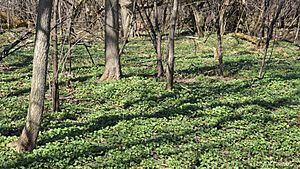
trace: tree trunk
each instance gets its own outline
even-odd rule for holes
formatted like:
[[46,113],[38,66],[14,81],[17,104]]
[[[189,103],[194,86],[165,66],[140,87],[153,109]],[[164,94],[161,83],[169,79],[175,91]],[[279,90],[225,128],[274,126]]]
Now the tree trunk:
[[57,21],[59,16],[58,15],[59,0],[55,0],[55,3],[54,8],[55,6],[54,15],[54,19],[53,19],[55,24],[54,31],[54,44],[53,65],[53,74],[52,91],[52,108],[53,112],[58,112],[59,110],[59,93],[58,76],[58,26],[57,28],[58,23]]
[[[72,33],[74,24],[75,14],[74,15],[75,11],[75,6],[74,6],[75,4],[73,3],[71,8],[70,10],[70,14],[69,14],[70,16],[68,28],[68,33],[67,37],[68,45],[68,51],[66,59],[66,63],[68,60],[69,64],[69,74],[71,74],[72,64],[72,40],[71,36],[72,38]],[[67,67],[64,63],[65,69],[66,71]]]
[[[129,4],[127,4],[127,8],[131,7],[131,9],[127,9],[129,13],[128,18],[129,16],[128,21],[126,19],[126,25],[123,24],[123,33],[126,33],[122,35],[123,37],[122,41],[124,42],[119,50],[119,57],[121,57],[124,51],[127,44],[128,44],[130,35],[134,35],[133,31],[134,23],[134,15],[136,8],[136,4],[137,6],[136,0],[133,0],[133,2]],[[122,3],[128,2],[129,1],[124,1]],[[126,26],[126,30],[125,31],[124,26]],[[123,17],[124,17],[122,13],[121,15]],[[121,8],[126,8],[124,7],[126,6],[122,7]],[[122,6],[121,1],[120,4]],[[123,20],[122,23],[124,23]],[[126,13],[125,15],[127,15]]]
[[146,24],[148,28],[148,30],[149,28],[148,33],[151,39],[153,46],[155,50],[156,53],[157,51],[157,37],[155,27],[152,23],[151,20],[150,15],[149,15],[145,6],[142,6],[142,9],[145,15],[145,20],[142,14],[142,12],[139,8],[138,6],[138,11],[141,18],[145,26]]
[[131,8],[130,6],[134,4],[129,0],[120,0],[121,11],[121,15],[122,19],[121,18],[122,24],[122,36],[125,40],[129,33],[130,34],[129,30],[131,22],[131,18],[133,14],[132,15]]
[[221,6],[219,11],[220,29],[221,35],[225,35],[224,34],[226,30],[226,18],[225,16],[226,10],[229,5],[230,1],[228,0],[224,0],[224,1]]
[[100,77],[100,81],[112,80],[116,80],[120,79],[121,75],[121,67],[119,53],[119,19],[118,6],[119,0],[105,0],[105,63],[105,70],[101,78]]
[[297,43],[299,39],[300,27],[300,15],[299,17],[300,13],[300,1],[299,1],[297,6],[298,10],[296,12],[295,17],[297,17],[297,19],[296,23],[297,27],[294,40],[295,45]]
[[282,9],[285,2],[285,0],[280,0],[279,3],[278,7],[276,11],[276,13],[270,24],[270,25],[268,29],[266,42],[264,55],[262,60],[260,69],[259,74],[259,79],[262,79],[264,77],[265,73],[266,66],[266,62],[268,51],[269,46],[271,39],[272,41],[274,27],[276,22],[277,21]]
[[[204,30],[203,28],[205,24],[204,21],[205,23],[204,17],[202,11],[199,11],[198,6],[194,7],[196,6],[192,6],[193,15],[195,20],[196,27],[197,33],[199,37],[204,37]],[[204,7],[202,6],[204,5],[200,5],[200,8]]]
[[294,40],[294,44],[295,44],[299,41],[300,27],[300,21],[298,18],[297,22],[298,22],[297,26],[298,24],[297,28]]
[[157,38],[156,37],[157,41],[156,45],[157,59],[157,77],[159,77],[163,76],[163,65],[162,60],[161,43],[162,39],[161,30],[159,24],[158,17],[159,19],[159,13],[157,3],[155,0],[154,5],[154,19],[156,32]]
[[217,33],[217,48],[216,50],[218,62],[219,75],[222,76],[224,75],[224,68],[223,57],[222,40],[222,32],[220,24],[221,25],[219,6],[217,5],[220,5],[216,2],[214,5],[215,17],[215,25]]
[[260,47],[265,35],[264,35],[265,33],[266,17],[269,6],[269,0],[264,0],[263,4],[263,8],[261,16],[262,16],[261,22],[259,26],[256,34],[258,34],[259,38],[259,42],[257,43],[257,47]]
[[176,23],[178,12],[178,7],[179,5],[178,0],[174,0],[173,3],[173,9],[170,22],[170,28],[168,50],[167,59],[167,63],[166,78],[167,82],[166,87],[166,89],[170,91],[173,87],[174,71],[174,64],[175,60],[174,53],[174,39],[175,35]]
[[18,152],[31,151],[36,145],[38,135],[41,123],[44,106],[44,102],[46,86],[46,79],[48,56],[49,47],[50,31],[51,14],[52,6],[52,0],[40,0],[38,4],[37,12],[38,11],[36,30],[36,37],[34,53],[33,66],[32,82],[31,87],[30,100],[28,112],[25,126],[18,140],[9,144],[8,146],[14,148]]

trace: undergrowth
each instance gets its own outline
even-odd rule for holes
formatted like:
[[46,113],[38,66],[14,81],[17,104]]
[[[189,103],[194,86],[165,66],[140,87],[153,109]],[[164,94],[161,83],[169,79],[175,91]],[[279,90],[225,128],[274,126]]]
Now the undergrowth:
[[[43,124],[38,140],[38,146],[30,153],[18,154],[6,147],[7,143],[17,139],[24,124],[28,106],[32,63],[32,49],[26,49],[6,58],[0,65],[0,168],[139,168],[295,168],[300,167],[300,57],[298,48],[286,42],[277,42],[273,51],[273,55],[268,62],[266,77],[260,81],[256,79],[262,52],[251,44],[234,38],[228,35],[224,41],[225,77],[219,77],[214,74],[217,64],[213,57],[213,47],[216,42],[215,37],[211,37],[205,44],[203,38],[195,40],[184,37],[176,39],[175,89],[170,92],[164,91],[165,85],[164,80],[155,78],[155,54],[150,43],[141,38],[133,39],[128,45],[122,58],[122,69],[124,76],[121,80],[102,83],[98,81],[104,67],[103,45],[93,45],[90,50],[97,65],[93,65],[82,45],[75,48],[71,71],[67,76],[60,74],[61,111],[56,113],[51,112],[50,90],[47,91]],[[48,84],[51,79],[51,65],[49,67]]]

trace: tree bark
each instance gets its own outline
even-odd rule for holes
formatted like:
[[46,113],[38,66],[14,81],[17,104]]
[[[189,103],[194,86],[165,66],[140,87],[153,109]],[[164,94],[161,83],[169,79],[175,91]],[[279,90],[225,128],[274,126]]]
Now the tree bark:
[[218,2],[216,2],[214,3],[215,19],[215,24],[217,35],[217,48],[216,50],[218,62],[219,75],[222,76],[224,75],[224,70],[223,55],[222,38],[221,21],[220,11],[219,8],[220,8]]
[[125,40],[128,35],[129,34],[130,34],[129,30],[131,22],[131,18],[133,14],[131,10],[132,10],[130,6],[131,6],[134,4],[130,1],[132,0],[120,0],[121,11],[122,23],[122,36]]
[[230,1],[228,0],[224,0],[221,6],[220,7],[219,13],[220,27],[221,35],[225,35],[224,34],[226,30],[226,15],[225,17],[226,10],[230,3]]
[[204,28],[203,30],[204,24],[204,19],[202,11],[200,11],[196,8],[198,7],[192,6],[192,9],[195,21],[197,33],[199,37],[204,37]]
[[299,39],[300,27],[300,1],[299,1],[297,6],[298,10],[296,12],[295,17],[297,17],[297,19],[296,23],[297,27],[294,40],[295,45]]
[[294,40],[294,44],[298,43],[296,42],[299,41],[300,27],[300,22],[298,18],[297,22],[298,22],[297,26],[298,24],[297,28]]
[[[54,112],[58,112],[59,110],[59,93],[58,76],[58,27],[56,26],[54,28],[54,44],[53,49],[54,47],[53,62],[53,74],[52,91],[52,111]],[[55,3],[54,8],[55,6],[54,15],[54,19],[55,25],[59,24],[58,23],[57,21],[59,16],[58,15],[59,0],[55,0]]]
[[48,56],[49,47],[50,31],[51,14],[52,6],[52,0],[40,0],[37,7],[38,12],[36,30],[36,36],[34,52],[32,81],[29,107],[25,126],[18,140],[9,144],[8,146],[14,148],[18,152],[30,151],[35,148],[40,127],[44,108],[44,102],[46,86],[46,79]]
[[175,35],[176,23],[178,12],[178,7],[179,5],[178,0],[174,0],[173,3],[173,9],[170,22],[170,28],[168,49],[167,60],[166,78],[167,82],[166,86],[166,90],[172,90],[173,86],[174,76],[174,64],[175,60],[174,53],[174,39]]
[[100,81],[112,80],[116,80],[120,79],[121,75],[121,67],[119,53],[119,15],[118,8],[119,0],[105,0],[105,63],[105,70],[101,78],[100,77]]
[[[124,52],[126,45],[128,44],[130,35],[134,35],[133,31],[135,19],[134,16],[135,10],[136,12],[136,7],[137,3],[136,0],[133,0],[133,3],[127,4],[127,8],[129,8],[129,4],[131,6],[131,9],[127,9],[131,13],[127,16],[129,17],[129,16],[131,17],[127,20],[125,21],[129,23],[123,24],[124,23],[122,20],[123,34],[123,40],[122,38],[123,43],[120,49],[119,50],[119,57],[121,57]],[[126,7],[122,7],[122,3],[129,2],[127,1],[122,1],[124,2],[120,2],[121,8],[121,9]],[[124,17],[123,14],[124,16],[123,11],[121,14],[122,18]],[[126,30],[125,31],[124,26],[126,26]],[[125,15],[127,15],[126,13]]]
[[266,18],[270,2],[268,1],[270,0],[264,0],[263,4],[263,8],[262,12],[261,17],[262,18],[260,22],[261,22],[259,26],[256,34],[258,34],[259,38],[259,42],[257,43],[257,47],[260,47],[262,42],[265,35],[264,36],[265,32]]
[[163,76],[163,69],[162,56],[161,45],[162,37],[161,30],[159,24],[158,17],[159,19],[159,12],[157,3],[155,0],[154,5],[154,23],[156,31],[157,41],[156,45],[157,59],[157,76],[158,78],[162,76]]

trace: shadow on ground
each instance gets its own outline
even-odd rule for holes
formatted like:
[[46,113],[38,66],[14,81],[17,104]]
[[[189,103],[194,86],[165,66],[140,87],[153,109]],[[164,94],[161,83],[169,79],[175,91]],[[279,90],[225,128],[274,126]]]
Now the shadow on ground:
[[[204,86],[200,84],[189,84],[182,87],[177,85],[174,92],[164,94],[160,96],[153,96],[136,101],[127,103],[125,109],[133,107],[141,102],[145,103],[152,102],[156,102],[156,104],[160,104],[166,100],[180,97],[181,93],[188,91],[192,95],[184,99],[180,99],[180,102],[175,106],[167,107],[153,113],[141,112],[137,114],[117,115],[104,115],[86,122],[76,123],[66,123],[62,122],[52,127],[57,129],[59,128],[64,129],[70,127],[74,129],[65,133],[53,135],[49,138],[45,138],[38,141],[38,146],[44,146],[50,143],[59,142],[67,137],[71,139],[101,130],[105,128],[114,126],[120,122],[124,121],[128,121],[136,119],[148,119],[153,118],[157,119],[161,118],[170,120],[174,117],[181,115],[192,119],[199,118],[211,118],[213,115],[217,120],[209,124],[204,124],[196,126],[193,130],[188,129],[182,133],[169,133],[171,134],[162,133],[154,138],[144,139],[140,139],[121,145],[118,143],[98,143],[100,144],[85,143],[87,146],[80,147],[72,153],[66,155],[58,153],[54,153],[54,155],[32,156],[26,158],[26,160],[20,158],[9,165],[4,167],[13,168],[22,165],[26,167],[33,163],[39,162],[40,163],[47,162],[52,159],[58,159],[69,158],[69,165],[73,164],[77,159],[92,156],[102,157],[110,150],[114,149],[121,150],[122,147],[129,148],[140,145],[147,146],[155,144],[160,145],[166,143],[170,143],[178,145],[185,143],[185,137],[194,133],[203,133],[218,129],[221,133],[225,124],[245,119],[245,115],[234,111],[240,108],[250,105],[256,105],[270,111],[274,111],[282,106],[287,107],[291,105],[296,105],[295,97],[299,96],[299,90],[291,96],[287,96],[270,102],[263,100],[250,100],[233,104],[228,104],[213,102],[205,106],[198,104],[199,99],[205,99],[212,96],[216,99],[226,94],[242,93],[252,87],[253,82],[249,82],[239,86],[232,84],[228,84],[221,86]],[[262,116],[247,115],[247,121],[254,124],[253,128],[248,130],[242,135],[236,138],[235,141],[243,140],[252,130],[257,124],[266,126],[271,123],[276,123],[272,116],[266,114]],[[125,166],[129,166],[133,162],[138,164],[143,160],[147,158],[153,158],[153,152],[138,155],[131,158],[113,162],[116,164],[121,164]],[[200,153],[212,148],[216,148],[222,146],[227,139],[210,143],[198,143],[197,152]],[[204,111],[226,106],[232,110],[229,114],[221,115],[205,114]],[[43,130],[49,130],[46,124]],[[180,152],[180,150],[176,150],[173,154]],[[196,160],[194,166],[197,166],[198,162]],[[71,119],[67,115],[65,119]],[[11,130],[12,134],[16,130]],[[194,96],[193,93],[199,93]],[[186,106],[185,103],[191,103]],[[85,112],[89,114],[94,112]],[[172,155],[172,153],[168,153],[167,155]],[[77,120],[73,118],[72,120]]]

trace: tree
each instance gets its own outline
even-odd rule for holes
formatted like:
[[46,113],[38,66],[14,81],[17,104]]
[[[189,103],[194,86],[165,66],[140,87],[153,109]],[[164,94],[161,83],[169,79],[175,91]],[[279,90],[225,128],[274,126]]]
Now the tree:
[[215,14],[215,24],[217,35],[217,46],[216,51],[218,62],[218,67],[219,71],[218,74],[221,76],[223,76],[224,69],[223,56],[222,39],[222,28],[224,24],[225,23],[221,24],[221,23],[223,19],[222,18],[224,14],[221,14],[220,10],[221,6],[222,5],[218,2],[213,1],[213,10]]
[[200,37],[203,37],[204,35],[204,31],[205,19],[203,15],[203,11],[202,13],[201,8],[203,8],[203,7],[205,3],[206,2],[199,2],[201,3],[196,3],[192,5],[191,6],[191,12],[192,20],[191,20],[193,23],[194,31],[198,33],[196,34]]
[[179,5],[178,0],[174,0],[173,3],[172,16],[171,14],[170,27],[169,40],[168,47],[168,51],[166,59],[167,60],[166,77],[167,82],[166,87],[167,90],[172,90],[173,86],[174,77],[174,64],[175,60],[174,53],[174,39],[176,26],[176,22],[178,13],[178,7]]
[[129,30],[131,22],[131,18],[133,14],[132,11],[133,11],[132,7],[134,3],[130,0],[120,0],[121,17],[122,25],[122,35],[125,40],[128,35],[129,34],[130,34]]
[[55,24],[54,31],[54,42],[53,49],[54,47],[53,60],[53,74],[52,91],[52,111],[55,112],[59,111],[59,93],[58,76],[58,16],[59,18],[58,13],[59,5],[60,1],[59,0],[55,0],[54,19],[53,19]]
[[257,27],[256,36],[258,35],[259,37],[259,41],[257,45],[259,47],[261,45],[265,32],[265,27],[267,16],[268,9],[270,5],[270,0],[264,0],[262,4],[262,9],[261,13],[259,17],[259,22],[257,22],[257,24],[261,24],[256,26]]
[[119,15],[118,8],[119,0],[105,0],[105,69],[100,81],[112,80],[116,80],[120,79],[121,75],[121,67],[119,53]]
[[163,74],[163,69],[162,54],[161,50],[162,44],[161,46],[162,36],[161,29],[159,23],[159,15],[160,15],[158,7],[157,1],[154,1],[154,25],[156,32],[156,37],[157,35],[155,46],[156,44],[157,61],[157,77],[161,77]]
[[46,86],[46,78],[48,58],[49,45],[50,33],[50,28],[52,5],[52,0],[39,0],[37,11],[38,13],[37,17],[36,32],[35,46],[34,51],[33,68],[31,89],[29,107],[25,126],[18,140],[9,144],[8,146],[15,149],[18,152],[31,151],[35,147],[42,119],[42,115],[44,110],[44,102]]
[[[161,50],[162,36],[162,32],[163,28],[162,27],[164,24],[166,16],[166,10],[167,8],[164,9],[163,13],[161,13],[161,2],[154,1],[153,4],[153,8],[154,14],[153,12],[153,17],[151,20],[151,16],[152,8],[151,10],[149,6],[146,6],[142,5],[141,7],[143,11],[140,10],[138,6],[138,11],[142,20],[145,26],[146,24],[148,28],[148,33],[151,39],[152,43],[153,46],[156,53],[157,62],[156,66],[157,70],[157,77],[159,77],[163,76],[164,71],[163,70],[162,55]],[[162,17],[162,19],[161,23],[159,23],[159,17]],[[142,13],[144,11],[145,19]],[[155,22],[153,23],[152,24],[152,19]]]
[[266,43],[265,44],[265,49],[263,58],[261,64],[259,74],[259,79],[262,79],[264,77],[265,73],[266,64],[269,46],[270,44],[271,39],[272,41],[273,35],[274,27],[278,19],[285,2],[285,0],[280,0],[277,8],[276,13],[270,24],[270,26],[268,27]]
[[209,5],[212,12],[214,16],[214,20],[217,36],[217,43],[216,48],[214,52],[215,52],[215,57],[218,61],[218,75],[223,76],[224,68],[223,57],[222,40],[222,25],[221,21],[224,16],[220,16],[225,14],[223,13],[222,15],[221,12],[220,11],[222,7],[221,1],[217,0],[213,0],[211,3],[211,5],[209,1],[206,2],[209,4]]
[[227,21],[226,15],[226,11],[230,3],[230,1],[228,0],[223,0],[220,5],[219,8],[219,17],[220,31],[222,36],[225,33],[226,29],[226,19]]

